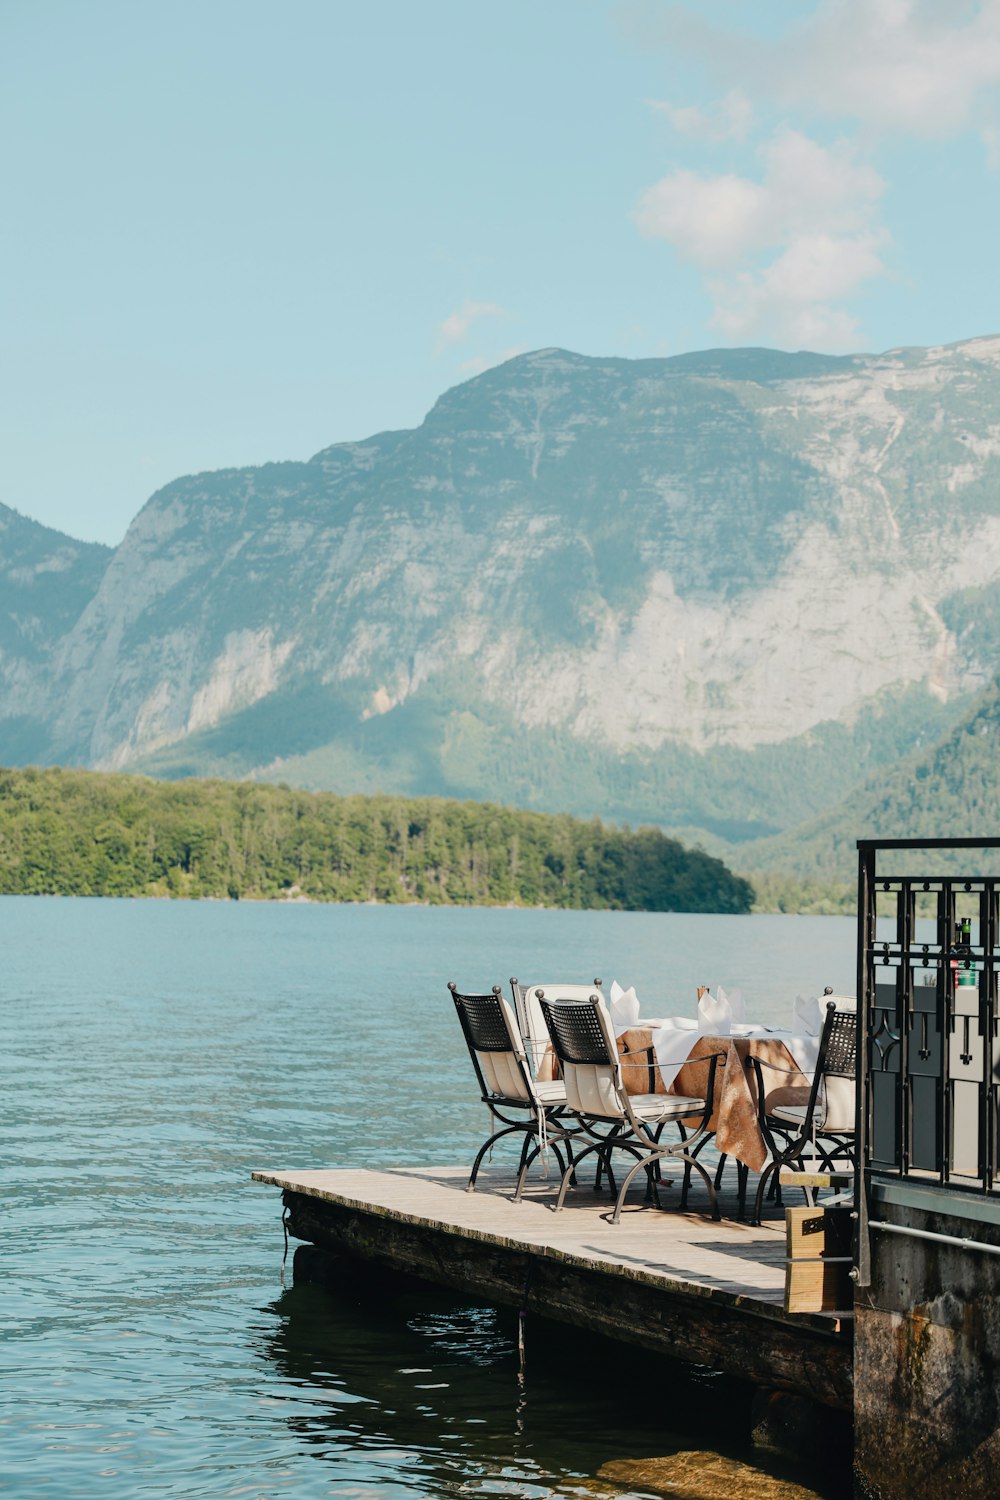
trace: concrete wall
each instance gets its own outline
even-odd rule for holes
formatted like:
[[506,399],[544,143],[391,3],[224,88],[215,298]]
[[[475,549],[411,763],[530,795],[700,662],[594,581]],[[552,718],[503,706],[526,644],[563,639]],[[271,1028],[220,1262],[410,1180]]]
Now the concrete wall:
[[[1000,1256],[873,1230],[872,1237],[872,1280],[868,1290],[859,1290],[856,1301],[854,1386],[856,1469],[860,1492],[873,1500],[983,1500],[1000,1495]],[[872,1196],[872,1219],[1000,1246],[1000,1207],[963,1194],[958,1203],[950,1193],[907,1186],[885,1188],[885,1197]],[[962,1213],[938,1211],[941,1202],[950,1210],[961,1207]]]

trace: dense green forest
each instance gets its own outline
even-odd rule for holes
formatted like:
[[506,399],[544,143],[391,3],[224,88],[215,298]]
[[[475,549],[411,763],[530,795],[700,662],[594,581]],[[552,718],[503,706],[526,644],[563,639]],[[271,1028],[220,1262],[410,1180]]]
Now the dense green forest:
[[[868,837],[898,838],[997,837],[1000,805],[1000,676],[983,690],[963,720],[928,750],[915,753],[863,783],[851,796],[810,823],[742,848],[719,849],[722,856],[742,865],[755,885],[758,908],[785,910],[853,910],[856,899],[857,864],[856,839]],[[996,851],[959,852],[935,851],[928,867],[941,874],[970,872],[983,875],[1000,871],[1000,858]]]
[[32,768],[0,771],[0,893],[25,894],[258,898],[306,897],[318,900],[544,906],[570,908],[747,912],[754,900],[751,885],[705,853],[686,849],[654,828],[630,830],[564,816],[518,811],[491,804],[424,798],[338,796],[253,783],[198,780],[171,782],[96,772]]

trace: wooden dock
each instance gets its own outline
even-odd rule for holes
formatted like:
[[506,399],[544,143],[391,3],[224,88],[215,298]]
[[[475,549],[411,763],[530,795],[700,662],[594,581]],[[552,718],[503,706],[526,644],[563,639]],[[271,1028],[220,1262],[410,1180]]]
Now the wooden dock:
[[[701,1213],[644,1207],[638,1192],[616,1227],[608,1222],[609,1196],[585,1188],[572,1191],[561,1214],[552,1212],[555,1182],[535,1179],[522,1203],[511,1202],[512,1174],[508,1168],[482,1172],[476,1194],[466,1193],[467,1167],[384,1170],[254,1171],[254,1180],[283,1189],[290,1235],[327,1251],[415,1275],[487,1301],[533,1312],[780,1390],[792,1391],[834,1408],[850,1409],[852,1402],[852,1341],[850,1328],[827,1316],[785,1312],[785,1224],[781,1210],[757,1229],[728,1217],[714,1224]],[[735,1199],[723,1191],[723,1214],[735,1212]],[[678,1197],[678,1185],[664,1189],[664,1203]],[[691,1203],[700,1209],[698,1189],[693,1187]]]

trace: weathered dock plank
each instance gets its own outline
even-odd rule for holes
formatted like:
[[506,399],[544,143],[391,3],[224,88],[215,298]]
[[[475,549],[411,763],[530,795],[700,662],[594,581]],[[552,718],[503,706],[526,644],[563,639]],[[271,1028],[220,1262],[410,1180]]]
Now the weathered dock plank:
[[512,1203],[510,1172],[484,1172],[476,1194],[466,1194],[464,1169],[256,1171],[253,1179],[282,1188],[292,1235],[322,1248],[407,1272],[499,1304],[531,1311],[734,1374],[772,1388],[790,1390],[837,1408],[851,1406],[851,1335],[828,1318],[784,1312],[785,1240],[783,1216],[756,1228],[729,1219],[713,1224],[701,1214],[627,1206],[617,1227],[607,1222],[608,1197],[577,1189],[559,1215],[552,1211],[553,1186],[540,1180],[521,1204]]

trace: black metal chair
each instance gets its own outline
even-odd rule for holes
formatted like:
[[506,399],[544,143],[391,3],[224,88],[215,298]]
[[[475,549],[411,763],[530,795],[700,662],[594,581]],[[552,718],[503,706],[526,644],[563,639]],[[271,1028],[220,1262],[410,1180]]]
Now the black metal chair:
[[[520,1132],[524,1135],[515,1197],[520,1200],[527,1166],[550,1146],[563,1174],[573,1161],[568,1132],[557,1123],[567,1101],[563,1082],[538,1083],[532,1074],[512,1011],[497,985],[487,995],[462,995],[452,981],[448,984],[483,1097],[494,1127],[475,1157],[466,1190],[473,1192],[482,1160],[500,1139]],[[566,1144],[567,1158],[561,1154],[557,1142]]]
[[[655,1092],[656,1062],[655,1048],[651,1045],[644,1048],[620,1053],[623,1069],[629,1069],[633,1078],[637,1069],[641,1067],[645,1069],[648,1079],[649,1093]],[[741,1222],[745,1217],[749,1168],[738,1160],[734,1160],[737,1180],[738,1216]],[[710,1147],[715,1137],[714,1130],[703,1129],[700,1123],[697,1129],[697,1142],[691,1149],[692,1156],[697,1157],[706,1147]],[[714,1178],[714,1186],[717,1193],[723,1184],[728,1157],[726,1153],[720,1153],[717,1160]],[[691,1170],[686,1166],[679,1206],[682,1211],[686,1210],[691,1180]],[[682,1143],[688,1140],[687,1129],[683,1121],[678,1121],[678,1131]]]
[[536,1078],[551,1043],[537,997],[540,990],[550,999],[585,1000],[593,993],[601,994],[602,979],[598,978],[587,984],[575,982],[566,983],[522,984],[512,976],[510,982],[517,1020],[529,1065]]
[[[590,1141],[563,1174],[555,1209],[561,1210],[575,1167],[589,1154],[596,1155],[614,1191],[611,1157],[614,1151],[624,1151],[634,1159],[616,1194],[611,1223],[618,1223],[627,1190],[638,1173],[647,1172],[650,1194],[658,1202],[657,1184],[658,1168],[666,1160],[678,1160],[700,1175],[706,1185],[713,1220],[721,1218],[712,1178],[691,1153],[708,1127],[718,1053],[711,1060],[706,1099],[657,1094],[629,1095],[624,1088],[614,1034],[603,1000],[595,994],[585,1001],[550,1001],[542,991],[537,996],[562,1072],[566,1090],[566,1109],[577,1118]],[[660,1138],[663,1125],[701,1114],[700,1125],[687,1142],[664,1143]]]
[[[853,1000],[833,998],[827,1002],[816,1067],[807,1102],[803,1105],[778,1103],[768,1110],[763,1070],[773,1065],[752,1058],[756,1075],[760,1125],[772,1157],[759,1177],[752,1223],[758,1226],[768,1180],[778,1175],[782,1167],[793,1166],[801,1170],[807,1151],[819,1171],[835,1171],[838,1164],[853,1166],[857,1075],[856,1060],[856,1004]],[[775,1139],[776,1133],[784,1137],[781,1146]]]

